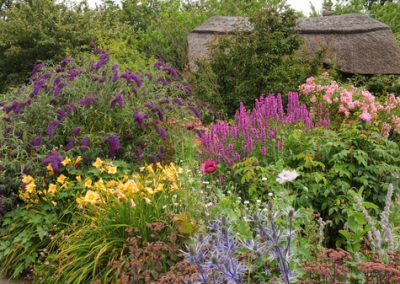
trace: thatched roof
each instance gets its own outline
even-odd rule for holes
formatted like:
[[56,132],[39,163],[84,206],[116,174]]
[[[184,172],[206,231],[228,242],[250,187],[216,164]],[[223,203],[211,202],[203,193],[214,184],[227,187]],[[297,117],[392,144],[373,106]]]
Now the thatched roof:
[[[343,72],[358,74],[400,74],[400,49],[389,27],[386,25],[363,14],[345,14],[347,15],[312,18],[301,18],[298,21],[296,30],[306,39],[303,46],[308,53],[313,54],[322,48],[326,50],[326,55],[325,62],[336,65],[336,68]],[[218,35],[232,35],[239,31],[251,31],[252,27],[248,19],[244,17],[211,17],[206,22],[194,29],[188,37],[188,53],[191,70],[193,70],[195,60],[202,58],[206,58],[210,55],[206,45]]]

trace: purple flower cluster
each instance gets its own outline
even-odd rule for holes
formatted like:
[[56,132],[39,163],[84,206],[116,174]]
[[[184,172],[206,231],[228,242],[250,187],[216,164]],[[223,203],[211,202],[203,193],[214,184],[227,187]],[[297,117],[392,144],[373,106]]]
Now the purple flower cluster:
[[112,82],[116,82],[118,79],[119,78],[118,73],[118,65],[116,64],[112,66],[113,73]]
[[97,101],[97,96],[96,94],[93,94],[85,96],[80,100],[80,104],[83,108],[84,107],[95,104]]
[[265,97],[263,96],[256,100],[255,106],[252,111],[248,112],[242,103],[236,113],[234,121],[230,124],[225,121],[220,121],[212,125],[207,133],[202,136],[202,141],[204,159],[210,159],[215,160],[219,163],[223,161],[232,167],[241,158],[246,158],[251,154],[255,155],[259,154],[265,158],[270,150],[273,154],[275,150],[283,150],[284,146],[283,135],[279,135],[281,130],[288,127],[301,125],[305,129],[322,126],[329,127],[329,118],[323,112],[312,118],[305,104],[300,103],[298,93],[288,93],[288,105],[285,113],[282,102],[282,98],[280,94],[276,96],[272,94]]
[[100,56],[100,57],[99,61],[96,62],[95,67],[96,70],[100,70],[103,65],[107,62],[108,58],[108,54],[104,51],[103,52]]
[[61,82],[61,78],[59,77],[58,77],[54,80],[53,87],[53,94],[54,96],[58,96],[63,88],[67,85],[66,84]]
[[120,142],[118,135],[114,134],[114,135],[107,137],[103,140],[107,143],[109,147],[109,156],[111,159],[115,159],[117,153],[121,147]]
[[58,126],[60,123],[61,122],[57,119],[56,119],[52,121],[48,124],[47,129],[47,135],[51,137],[52,136],[54,135],[54,128]]
[[141,78],[137,75],[130,72],[122,73],[120,77],[126,79],[126,80],[128,83],[132,82],[132,79],[136,84],[139,89],[140,88],[142,87],[142,83]]
[[40,147],[42,143],[43,138],[40,136],[36,136],[35,138],[29,141],[29,144],[34,147]]
[[61,168],[61,163],[63,160],[62,156],[55,150],[52,150],[45,158],[42,162],[44,166],[45,165],[46,166],[50,164],[52,167],[55,174],[58,174],[59,170],[60,166]]
[[121,93],[119,93],[115,95],[112,98],[111,103],[111,107],[113,108],[118,104],[120,108],[123,108],[124,104],[123,94]]

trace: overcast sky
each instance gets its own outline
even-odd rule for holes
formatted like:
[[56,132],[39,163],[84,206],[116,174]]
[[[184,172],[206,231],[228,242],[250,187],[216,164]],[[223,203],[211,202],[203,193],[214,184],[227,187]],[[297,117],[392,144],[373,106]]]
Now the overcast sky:
[[[287,0],[288,3],[296,10],[301,11],[307,16],[308,16],[311,10],[310,6],[310,2],[312,2],[318,12],[322,9],[322,4],[323,0]],[[88,0],[89,4],[91,7],[95,7],[96,3],[101,3],[101,0]],[[116,0],[116,3],[120,1]]]
[[320,11],[322,8],[322,4],[323,0],[288,0],[288,2],[292,7],[293,9],[301,11],[307,16],[308,16],[311,10],[311,7],[310,2],[313,4],[317,11]]

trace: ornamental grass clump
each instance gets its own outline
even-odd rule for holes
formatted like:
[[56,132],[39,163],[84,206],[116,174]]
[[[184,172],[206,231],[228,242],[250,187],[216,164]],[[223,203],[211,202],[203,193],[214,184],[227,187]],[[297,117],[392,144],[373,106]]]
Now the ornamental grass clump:
[[1,131],[0,142],[3,146],[1,150],[5,171],[0,174],[0,183],[15,192],[19,185],[6,177],[11,177],[15,180],[21,177],[21,172],[37,175],[50,164],[57,174],[62,166],[56,156],[65,154],[83,157],[84,164],[89,164],[98,156],[114,159],[122,159],[136,167],[147,162],[174,162],[177,144],[182,151],[186,143],[182,143],[196,134],[191,132],[181,133],[184,125],[198,121],[201,114],[190,98],[191,88],[180,81],[178,72],[159,60],[148,72],[125,70],[114,64],[107,52],[94,46],[92,60],[88,64],[77,62],[68,57],[52,69],[40,63],[34,67],[29,82],[18,90],[4,95],[0,107]]
[[252,156],[256,156],[268,161],[274,161],[279,153],[284,151],[286,134],[293,129],[298,129],[307,130],[319,127],[329,128],[330,120],[329,115],[321,107],[316,114],[312,116],[306,105],[299,101],[299,97],[297,93],[288,93],[288,104],[286,110],[284,109],[281,94],[275,95],[262,96],[256,100],[254,110],[248,111],[242,103],[236,112],[235,119],[230,124],[226,121],[220,121],[210,126],[210,130],[201,137],[202,147],[202,159],[207,160],[215,160],[217,163],[226,165],[232,169],[234,164]]

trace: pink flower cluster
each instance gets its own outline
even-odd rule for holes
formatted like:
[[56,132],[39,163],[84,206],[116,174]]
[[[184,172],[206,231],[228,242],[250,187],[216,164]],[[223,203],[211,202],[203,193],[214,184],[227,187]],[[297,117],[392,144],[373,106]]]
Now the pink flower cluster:
[[[400,133],[400,117],[394,114],[400,105],[400,98],[392,94],[388,95],[384,103],[378,102],[373,94],[367,91],[352,87],[343,87],[338,85],[336,81],[330,81],[329,83],[321,84],[317,83],[315,77],[311,77],[306,80],[306,83],[300,86],[300,94],[306,96],[311,105],[310,112],[314,114],[320,103],[327,108],[333,113],[342,113],[345,119],[356,120],[360,120],[364,122],[376,122],[380,125],[382,134],[387,138],[393,126],[395,132]],[[327,80],[327,75],[324,75],[324,79]]]
[[273,155],[275,151],[281,151],[284,147],[284,143],[282,130],[295,127],[300,127],[306,129],[322,126],[328,129],[330,121],[329,116],[330,115],[320,109],[317,115],[317,120],[311,117],[306,105],[299,102],[299,97],[297,93],[289,93],[287,108],[285,112],[282,102],[282,98],[280,94],[276,96],[272,94],[266,96],[262,96],[256,100],[255,107],[252,111],[247,111],[242,102],[236,113],[234,121],[230,124],[226,121],[220,121],[212,125],[207,133],[202,136],[202,149],[203,159],[208,160],[216,160],[218,163],[225,162],[231,167],[243,158],[252,155],[258,155],[264,157]]

